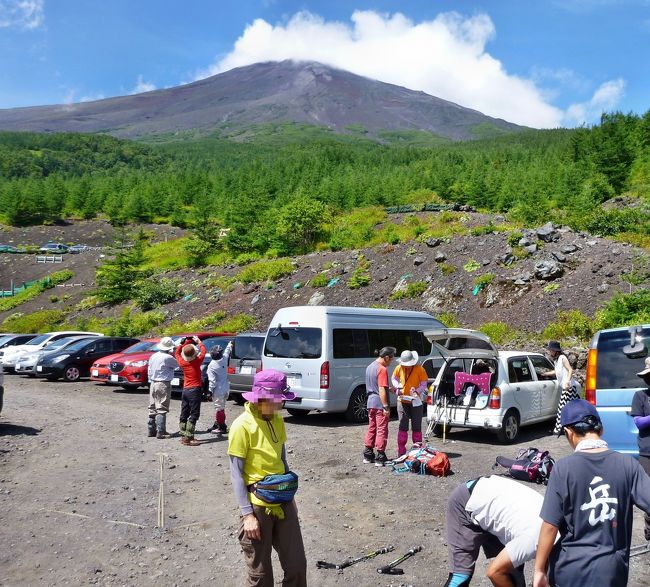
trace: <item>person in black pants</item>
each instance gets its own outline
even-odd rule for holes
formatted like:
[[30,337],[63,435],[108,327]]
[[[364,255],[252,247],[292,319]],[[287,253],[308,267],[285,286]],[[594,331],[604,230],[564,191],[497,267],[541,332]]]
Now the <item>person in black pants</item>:
[[179,426],[181,437],[181,443],[187,446],[197,446],[201,443],[194,439],[194,435],[196,424],[200,416],[202,389],[202,382],[201,365],[206,354],[206,348],[198,337],[182,338],[179,345],[175,351],[175,357],[184,374],[184,379]]
[[[646,384],[646,389],[641,389],[636,392],[632,400],[631,415],[638,429],[639,462],[643,468],[646,474],[650,475],[650,357],[645,359],[645,368],[637,374]],[[647,541],[650,541],[650,515],[646,513],[644,534]]]

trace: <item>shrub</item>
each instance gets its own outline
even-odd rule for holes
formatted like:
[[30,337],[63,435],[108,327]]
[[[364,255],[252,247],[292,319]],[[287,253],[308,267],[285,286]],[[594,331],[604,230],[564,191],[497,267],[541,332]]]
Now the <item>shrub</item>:
[[542,333],[542,337],[548,340],[557,340],[561,341],[569,339],[577,339],[583,342],[587,342],[597,329],[593,319],[587,316],[578,310],[571,310],[558,312],[556,321],[548,325]]
[[261,255],[256,252],[250,252],[248,253],[243,253],[237,256],[234,260],[235,264],[240,266],[249,264],[253,262],[261,259]]
[[324,272],[322,272],[310,279],[310,285],[315,288],[325,287],[330,281],[330,277]]
[[232,290],[234,285],[237,281],[237,278],[221,275],[218,275],[207,278],[205,284],[209,287],[219,288],[222,292],[228,292]]
[[646,289],[642,289],[629,294],[619,294],[613,297],[596,315],[596,329],[609,328],[638,324],[650,323],[650,290]]
[[513,246],[512,249],[512,253],[514,257],[516,257],[517,260],[521,260],[526,258],[530,256],[531,253],[530,253],[524,248],[520,246]]
[[59,297],[56,295],[52,295],[49,297],[49,301],[52,303],[56,303],[59,301]]
[[150,333],[157,327],[164,322],[166,316],[162,311],[139,312],[135,312],[130,308],[126,308],[117,320],[111,321],[107,328],[106,334],[113,336],[136,336]]
[[146,311],[175,301],[182,297],[183,293],[178,281],[165,278],[158,279],[152,278],[138,282],[135,292],[135,299],[138,305],[142,310]]
[[195,318],[184,324],[179,322],[174,322],[165,330],[172,334],[180,332],[189,332],[205,330],[213,328],[225,318],[226,313],[222,311],[218,311],[200,318]]
[[517,331],[507,324],[502,322],[489,322],[482,325],[479,330],[488,336],[495,345],[502,345],[511,341],[517,337]]
[[449,275],[453,273],[457,270],[457,267],[453,265],[443,262],[438,265],[443,275]]
[[90,309],[95,307],[101,303],[99,299],[96,295],[90,295],[85,297],[76,305],[76,309],[81,310],[85,310]]
[[474,285],[483,287],[489,285],[495,279],[495,275],[492,273],[487,273],[480,276],[477,276],[474,281]]
[[556,283],[551,283],[544,286],[543,291],[548,294],[552,293],[556,291],[560,288],[560,285]]
[[462,326],[455,313],[451,312],[444,312],[437,316],[438,320],[443,323],[446,327],[451,328],[458,328],[462,327]]
[[250,315],[244,313],[240,313],[224,320],[217,325],[220,331],[236,333],[245,332],[250,330],[255,327],[257,323],[257,319]]
[[73,272],[68,269],[56,272],[36,282],[22,291],[11,297],[0,299],[0,312],[12,309],[28,301],[37,297],[46,290],[54,287],[59,284],[69,280],[74,276]]
[[411,299],[420,297],[428,287],[427,283],[423,281],[415,281],[407,284],[406,288],[397,291],[391,294],[389,297],[390,300]]
[[348,281],[348,287],[351,289],[358,289],[367,286],[370,282],[370,271],[369,273],[370,263],[363,255],[359,255],[357,263],[357,267]]
[[474,236],[480,236],[496,232],[496,228],[491,219],[486,225],[473,228],[470,230],[470,234]]
[[237,274],[236,279],[244,284],[251,283],[261,282],[269,280],[275,280],[289,275],[294,272],[294,267],[290,260],[285,258],[275,260],[257,261],[247,266]]
[[10,332],[23,333],[47,332],[55,329],[65,318],[65,312],[61,310],[41,310],[29,314],[15,313],[6,318],[3,322],[3,329]]
[[519,231],[514,231],[509,234],[507,238],[507,242],[510,247],[514,247],[518,246],[519,241],[523,238],[523,234]]
[[467,272],[473,272],[477,270],[481,267],[481,264],[474,260],[475,259],[470,259],[463,267],[463,269]]

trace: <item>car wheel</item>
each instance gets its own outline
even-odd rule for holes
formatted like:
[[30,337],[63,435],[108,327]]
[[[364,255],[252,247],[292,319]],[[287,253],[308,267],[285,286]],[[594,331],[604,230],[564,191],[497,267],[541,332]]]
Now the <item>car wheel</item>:
[[[237,392],[231,392],[230,395],[229,399],[231,399],[235,404],[239,405],[243,405],[246,401],[242,394]],[[294,410],[291,408],[287,409],[290,410]]]
[[65,381],[70,382],[75,382],[79,380],[81,376],[79,367],[75,365],[70,365],[64,369],[64,377]]
[[292,416],[296,418],[304,418],[309,415],[309,410],[303,410],[295,408],[286,408],[287,412]]
[[502,427],[497,433],[499,441],[504,444],[509,444],[514,442],[518,438],[520,430],[520,420],[518,412],[514,409],[510,409],[505,413],[502,423]]
[[[442,438],[443,436],[443,425],[442,423],[438,423],[435,427],[433,431],[434,436],[438,438]],[[451,425],[447,425],[446,428],[446,436],[448,436],[452,429]]]
[[139,387],[140,386],[134,385],[121,385],[120,387],[126,391],[136,391]]
[[353,423],[362,423],[368,421],[367,402],[367,398],[366,389],[363,387],[359,387],[352,392],[345,415],[346,420]]

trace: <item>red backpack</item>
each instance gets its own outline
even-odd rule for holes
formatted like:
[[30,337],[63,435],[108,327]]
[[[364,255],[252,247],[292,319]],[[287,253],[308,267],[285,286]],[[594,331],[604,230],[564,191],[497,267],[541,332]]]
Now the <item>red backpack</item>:
[[438,451],[429,445],[421,443],[415,443],[411,449],[404,455],[393,461],[393,472],[398,473],[411,472],[436,476],[446,476],[451,470],[449,459],[444,452]]

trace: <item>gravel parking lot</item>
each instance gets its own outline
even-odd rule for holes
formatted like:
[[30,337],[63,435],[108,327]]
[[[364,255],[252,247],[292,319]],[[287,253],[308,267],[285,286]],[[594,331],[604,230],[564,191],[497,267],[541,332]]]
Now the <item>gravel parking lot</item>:
[[[160,440],[146,438],[146,394],[86,383],[51,383],[9,375],[5,376],[5,404],[0,423],[0,585],[172,585],[243,584],[244,566],[237,539],[238,512],[230,487],[226,442],[207,434],[198,435],[206,444],[195,448],[181,446],[178,439]],[[447,575],[443,512],[448,495],[458,483],[490,471],[496,455],[514,455],[517,447],[545,447],[557,458],[570,452],[565,441],[549,436],[550,423],[525,430],[517,446],[502,447],[491,434],[454,431],[445,447],[437,438],[431,443],[448,453],[454,474],[446,478],[391,474],[389,470],[361,464],[363,426],[346,424],[338,415],[314,414],[301,421],[286,415],[289,461],[301,480],[298,501],[308,562],[309,584],[321,586],[443,585]],[[397,550],[341,571],[316,569],[317,559],[338,562],[390,544]],[[379,576],[375,569],[420,543],[425,549],[402,565],[405,575],[393,577]],[[646,555],[631,559],[630,585],[650,585],[650,557]],[[164,529],[157,528],[160,476],[160,453],[164,453]],[[212,406],[204,403],[197,430],[205,430],[211,424]],[[635,511],[634,545],[642,542],[642,514]],[[176,430],[180,398],[173,399],[169,429]],[[392,421],[388,455],[395,454],[396,421]],[[243,409],[228,401],[227,412],[229,423]],[[482,559],[473,585],[485,585]],[[530,581],[533,564],[529,564],[526,571]]]

